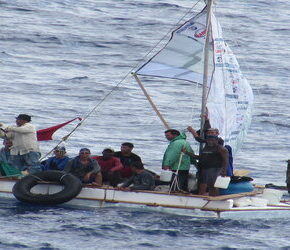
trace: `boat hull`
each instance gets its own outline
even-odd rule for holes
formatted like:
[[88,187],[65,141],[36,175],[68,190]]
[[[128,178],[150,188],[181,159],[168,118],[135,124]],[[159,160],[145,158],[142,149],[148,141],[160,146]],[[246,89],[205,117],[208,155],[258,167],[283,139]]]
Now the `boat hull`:
[[[70,201],[65,203],[65,205],[69,205],[87,207],[124,206],[137,207],[144,207],[152,209],[156,211],[165,212],[170,210],[167,209],[183,211],[187,210],[186,215],[196,216],[196,210],[204,212],[208,212],[209,216],[224,214],[230,214],[234,212],[242,212],[247,213],[251,212],[274,211],[286,211],[290,214],[290,205],[285,203],[280,203],[275,206],[260,206],[238,207],[233,207],[234,200],[240,197],[252,196],[256,194],[252,193],[247,193],[232,195],[226,195],[215,197],[203,196],[187,194],[181,194],[177,193],[171,194],[165,192],[145,191],[123,191],[108,187],[96,187],[87,185],[83,188],[79,195]],[[0,197],[9,199],[14,198],[12,191],[13,186],[17,180],[13,179],[0,179]],[[44,183],[37,185],[30,191],[34,193],[51,194],[58,192],[62,189],[62,185]]]

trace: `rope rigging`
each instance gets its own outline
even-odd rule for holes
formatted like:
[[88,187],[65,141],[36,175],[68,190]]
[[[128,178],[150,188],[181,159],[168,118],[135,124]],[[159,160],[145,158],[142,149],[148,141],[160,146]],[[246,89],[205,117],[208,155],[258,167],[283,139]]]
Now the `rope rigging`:
[[125,75],[100,101],[94,106],[70,132],[59,141],[53,149],[52,149],[39,160],[43,160],[49,155],[53,152],[54,148],[58,146],[69,139],[70,136],[80,127],[81,127],[88,118],[105,102],[114,91],[118,89],[118,88],[125,80],[128,76],[132,74],[132,73],[141,63],[145,61],[145,60],[160,44],[176,27],[180,26],[180,24],[189,13],[191,13],[198,3],[202,1],[203,0],[198,0],[186,13],[181,16],[176,24],[172,25],[168,31],[166,33],[146,54],[146,55],[141,58]]

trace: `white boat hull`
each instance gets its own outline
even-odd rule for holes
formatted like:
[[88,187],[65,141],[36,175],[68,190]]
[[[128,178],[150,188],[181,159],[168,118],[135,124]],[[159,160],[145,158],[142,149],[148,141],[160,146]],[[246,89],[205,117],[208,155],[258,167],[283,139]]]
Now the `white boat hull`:
[[[168,208],[182,210],[189,210],[191,215],[193,211],[198,210],[210,212],[215,212],[218,216],[222,213],[239,212],[270,211],[288,211],[290,216],[290,205],[286,203],[280,203],[274,206],[257,206],[233,207],[234,200],[243,197],[255,195],[254,193],[248,193],[232,195],[226,195],[214,197],[183,194],[171,194],[163,192],[147,191],[122,191],[107,187],[102,187],[98,188],[91,186],[85,186],[78,196],[64,204],[88,207],[101,207],[111,205],[134,206],[152,208],[158,211],[164,211],[164,208]],[[0,178],[0,197],[5,198],[14,198],[12,191],[12,189],[16,181],[17,180]],[[49,194],[59,192],[62,188],[62,186],[54,184],[38,184],[30,191],[34,193]]]

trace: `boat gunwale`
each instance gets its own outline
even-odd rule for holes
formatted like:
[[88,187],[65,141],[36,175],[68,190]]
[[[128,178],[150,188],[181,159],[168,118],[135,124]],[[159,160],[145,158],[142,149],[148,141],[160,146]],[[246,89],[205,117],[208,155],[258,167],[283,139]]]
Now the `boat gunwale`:
[[[225,195],[213,196],[197,195],[197,194],[173,192],[172,193],[156,191],[152,190],[133,190],[127,191],[119,190],[116,188],[109,186],[97,186],[89,184],[88,185],[84,185],[83,188],[99,189],[106,190],[110,190],[126,192],[147,193],[158,194],[174,196],[188,197],[199,198],[204,198],[205,200],[212,201],[220,201],[229,199],[242,197],[247,196],[254,196],[258,193],[256,192],[247,192],[235,194]],[[15,177],[10,177],[6,178],[0,177],[0,181],[16,181],[20,179]],[[40,182],[37,184],[52,184],[61,186],[59,183],[43,181],[44,182]]]

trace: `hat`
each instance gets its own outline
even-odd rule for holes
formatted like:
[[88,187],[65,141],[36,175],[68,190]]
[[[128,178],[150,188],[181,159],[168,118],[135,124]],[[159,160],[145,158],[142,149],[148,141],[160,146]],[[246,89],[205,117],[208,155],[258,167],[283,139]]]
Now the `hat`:
[[216,132],[220,131],[216,128],[209,128],[205,131],[218,131]]
[[58,146],[54,148],[54,151],[59,151],[66,152],[66,150],[64,146]]
[[26,114],[20,114],[15,118],[21,120],[25,120],[29,122],[31,121],[31,116],[30,116]]
[[89,152],[90,154],[90,150],[87,148],[81,148],[79,152],[81,153],[82,152]]
[[218,137],[218,136],[213,135],[210,135],[206,136],[206,139],[216,139],[217,141]]

